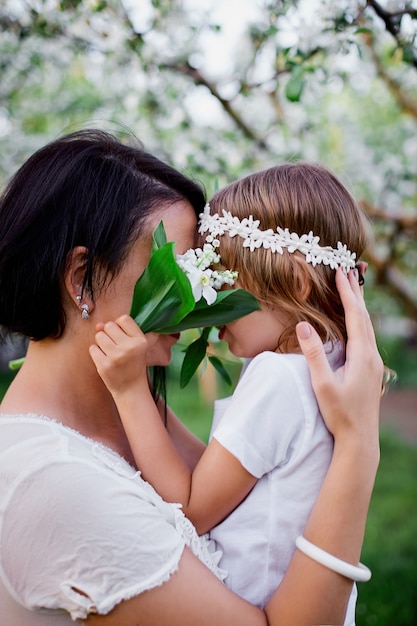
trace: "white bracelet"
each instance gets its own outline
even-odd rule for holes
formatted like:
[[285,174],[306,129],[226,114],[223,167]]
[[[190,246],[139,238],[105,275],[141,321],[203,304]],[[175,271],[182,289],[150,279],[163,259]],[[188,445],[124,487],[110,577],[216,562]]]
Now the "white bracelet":
[[367,582],[372,576],[370,569],[361,563],[355,566],[340,559],[332,555],[313,544],[307,540],[302,536],[296,538],[296,547],[303,553],[312,559],[326,567],[354,581]]

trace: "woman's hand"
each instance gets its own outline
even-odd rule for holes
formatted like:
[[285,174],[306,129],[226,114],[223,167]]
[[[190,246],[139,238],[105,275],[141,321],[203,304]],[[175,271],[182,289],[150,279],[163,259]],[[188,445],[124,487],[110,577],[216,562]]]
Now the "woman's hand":
[[96,343],[90,346],[89,352],[100,376],[113,396],[129,391],[133,388],[137,391],[144,385],[149,388],[146,367],[147,339],[133,319],[126,314],[113,321],[97,324],[95,339]]
[[353,432],[361,436],[378,435],[379,409],[384,367],[377,348],[372,324],[363,298],[362,291],[354,272],[347,275],[339,268],[336,273],[336,283],[345,311],[348,340],[346,348],[346,363],[334,373],[331,369],[325,354],[321,340],[311,326],[304,321],[297,325],[297,334],[300,346],[308,362],[313,386],[322,414],[328,428],[336,438],[343,434]]

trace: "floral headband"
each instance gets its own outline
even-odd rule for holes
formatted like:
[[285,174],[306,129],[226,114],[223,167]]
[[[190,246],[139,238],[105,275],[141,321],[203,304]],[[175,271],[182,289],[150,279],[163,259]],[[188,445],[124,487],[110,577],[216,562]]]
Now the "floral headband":
[[252,251],[261,247],[282,255],[284,247],[290,253],[298,251],[305,255],[306,261],[314,266],[319,264],[328,265],[333,269],[342,267],[349,271],[355,268],[356,253],[350,252],[345,244],[338,242],[336,249],[329,246],[324,247],[319,245],[320,238],[313,235],[312,231],[300,236],[296,233],[290,232],[288,228],[283,229],[278,226],[275,233],[272,229],[264,230],[259,229],[260,221],[250,216],[241,220],[224,209],[222,218],[218,213],[211,215],[208,202],[199,217],[199,234],[209,233],[206,238],[207,243],[216,242],[218,237],[226,233],[231,237],[240,236],[243,240],[243,247],[247,247]]

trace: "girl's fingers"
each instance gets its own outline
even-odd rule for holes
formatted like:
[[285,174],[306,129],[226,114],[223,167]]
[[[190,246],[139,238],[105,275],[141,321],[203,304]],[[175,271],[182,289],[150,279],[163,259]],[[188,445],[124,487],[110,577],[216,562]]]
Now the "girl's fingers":
[[90,356],[96,367],[99,374],[103,369],[105,365],[106,359],[107,358],[105,354],[97,345],[94,344],[89,347]]
[[103,353],[108,355],[112,353],[119,344],[114,336],[113,337],[106,331],[99,331],[95,336],[95,342],[98,347]]
[[97,324],[95,339],[98,346],[105,352],[109,351],[118,346],[122,346],[133,338],[137,340],[142,337],[144,340],[144,335],[138,326],[130,316],[125,315],[115,320],[104,324],[102,323]]
[[128,335],[132,337],[143,335],[142,331],[132,317],[128,315],[123,315],[115,320],[115,323]]

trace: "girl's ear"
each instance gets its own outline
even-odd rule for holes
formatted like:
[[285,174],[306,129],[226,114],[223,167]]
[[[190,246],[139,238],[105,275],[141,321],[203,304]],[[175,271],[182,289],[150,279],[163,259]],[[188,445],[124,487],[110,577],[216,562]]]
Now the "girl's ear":
[[83,287],[87,261],[88,249],[84,246],[77,246],[72,249],[68,255],[64,281],[66,289],[70,298],[76,305],[79,310],[81,304],[88,304],[90,313],[94,307],[93,302],[89,294],[85,292],[83,294]]

